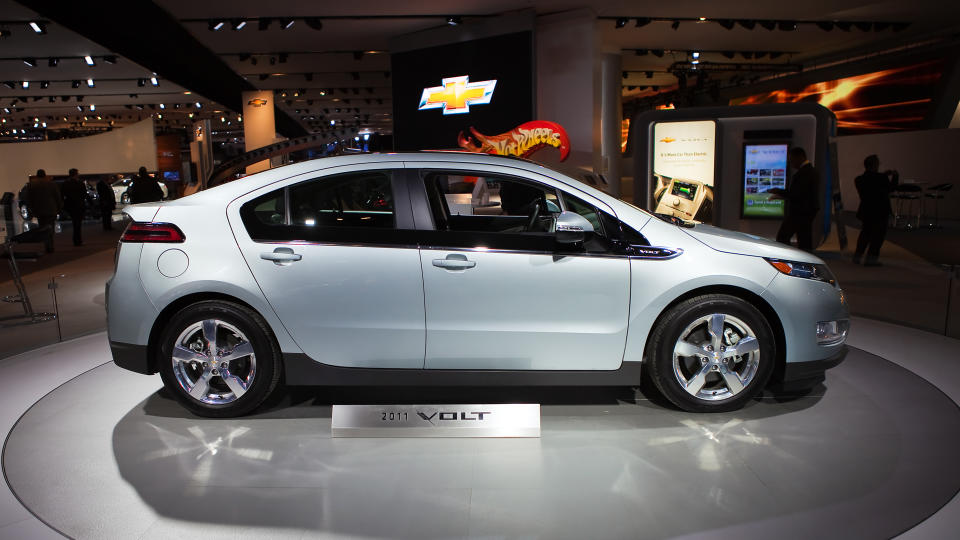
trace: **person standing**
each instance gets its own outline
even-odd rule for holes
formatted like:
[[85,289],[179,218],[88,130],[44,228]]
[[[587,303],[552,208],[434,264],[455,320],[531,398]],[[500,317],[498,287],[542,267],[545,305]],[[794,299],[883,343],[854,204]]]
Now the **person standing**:
[[30,214],[37,217],[38,224],[41,229],[47,228],[48,234],[44,242],[46,253],[54,253],[54,237],[57,214],[63,209],[63,203],[58,189],[50,177],[48,177],[43,169],[39,169],[35,177],[29,180],[27,188],[27,203]]
[[70,168],[67,179],[63,184],[61,191],[64,202],[63,207],[70,216],[73,228],[73,242],[74,246],[82,246],[82,226],[85,209],[86,189],[84,183],[80,181],[77,168]]
[[98,180],[95,187],[98,195],[103,230],[107,231],[112,230],[112,215],[116,205],[115,195],[113,190],[101,176]]
[[819,174],[809,160],[803,148],[799,147],[794,147],[789,150],[788,159],[789,165],[796,171],[793,176],[789,187],[785,190],[770,190],[778,198],[782,198],[786,200],[784,220],[776,236],[778,242],[790,245],[791,238],[796,234],[797,240],[797,247],[806,251],[813,251],[812,240],[813,222],[819,209]]
[[880,266],[878,259],[880,249],[885,239],[889,217],[892,212],[890,201],[890,192],[899,182],[898,172],[894,170],[888,170],[883,173],[879,172],[880,161],[877,155],[869,155],[864,160],[865,172],[855,179],[855,186],[860,198],[860,202],[856,216],[862,222],[862,227],[852,261],[859,265],[866,251],[866,259],[863,266]]
[[128,190],[130,203],[133,204],[148,202],[160,201],[163,197],[163,193],[157,181],[153,178],[149,176],[145,167],[139,167],[138,176],[134,178]]

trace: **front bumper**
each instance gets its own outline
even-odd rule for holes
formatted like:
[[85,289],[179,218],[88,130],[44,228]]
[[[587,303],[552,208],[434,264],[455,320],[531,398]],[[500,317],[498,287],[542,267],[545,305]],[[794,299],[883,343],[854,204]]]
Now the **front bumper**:
[[838,365],[844,360],[848,352],[847,345],[840,345],[832,356],[820,360],[801,362],[786,363],[775,372],[768,387],[775,392],[794,392],[808,390],[821,383],[825,380],[825,371]]
[[109,341],[114,363],[119,367],[142,374],[152,374],[157,372],[152,367],[148,357],[148,348],[144,345],[138,345]]

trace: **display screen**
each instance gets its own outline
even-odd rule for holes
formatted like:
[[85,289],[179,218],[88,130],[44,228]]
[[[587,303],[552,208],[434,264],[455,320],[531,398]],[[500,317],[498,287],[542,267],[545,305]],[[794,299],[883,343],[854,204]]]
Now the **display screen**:
[[674,181],[671,194],[677,196],[682,197],[688,200],[693,200],[696,194],[697,186],[693,184],[678,181]]
[[168,181],[176,181],[180,180],[180,175],[179,171],[164,171],[162,174],[163,180]]
[[837,126],[839,135],[886,132],[921,128],[933,101],[934,90],[944,71],[944,62],[939,59],[833,80],[811,84],[804,87],[786,88],[752,96],[731,100],[730,105],[808,102],[818,103],[831,110],[837,116]]
[[743,217],[770,218],[784,218],[785,201],[781,199],[772,199],[769,190],[774,188],[786,189],[788,144],[751,144],[744,145],[744,171],[743,180],[744,184],[742,211]]
[[523,123],[534,119],[532,32],[519,32],[504,35],[393,54],[391,58],[394,114],[394,142],[396,150],[457,149],[460,132],[469,135],[471,127],[483,134],[498,134],[506,132]]

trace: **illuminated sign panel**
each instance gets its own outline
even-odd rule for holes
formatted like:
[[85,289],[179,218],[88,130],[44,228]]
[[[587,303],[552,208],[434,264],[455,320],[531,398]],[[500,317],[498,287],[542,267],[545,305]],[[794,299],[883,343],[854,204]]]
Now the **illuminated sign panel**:
[[440,108],[444,115],[470,113],[470,105],[484,105],[490,103],[497,82],[496,80],[469,82],[469,76],[459,76],[442,79],[442,86],[427,88],[423,90],[419,105],[419,110],[424,110]]
[[771,199],[768,191],[774,188],[783,189],[787,188],[787,164],[788,144],[747,144],[744,148],[744,185],[742,209],[742,217],[757,217],[780,218],[784,216],[785,201],[781,199]]
[[657,186],[654,193],[656,203],[655,212],[675,216],[685,220],[695,220],[710,223],[713,219],[713,195],[715,168],[716,134],[716,122],[710,121],[659,122],[654,125],[653,174]]

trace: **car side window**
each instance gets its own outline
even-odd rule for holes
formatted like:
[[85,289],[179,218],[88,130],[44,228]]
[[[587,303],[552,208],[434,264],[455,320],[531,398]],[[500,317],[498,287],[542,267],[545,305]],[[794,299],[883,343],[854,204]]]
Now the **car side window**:
[[390,172],[380,171],[365,171],[324,177],[296,184],[270,192],[245,203],[240,208],[241,219],[252,239],[260,241],[364,241],[376,237],[378,231],[395,229],[396,218]]
[[549,187],[513,178],[479,173],[474,176],[461,173],[431,172],[426,174],[425,181],[433,215],[439,229],[450,231],[541,235],[553,232],[554,217],[562,211],[556,191]]

